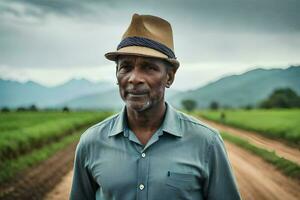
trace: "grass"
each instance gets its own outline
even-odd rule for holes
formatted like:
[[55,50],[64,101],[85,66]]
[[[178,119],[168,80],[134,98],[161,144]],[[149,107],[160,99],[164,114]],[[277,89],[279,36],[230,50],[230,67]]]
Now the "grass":
[[30,167],[35,165],[45,160],[54,154],[68,145],[79,140],[82,131],[78,131],[75,133],[71,135],[65,137],[61,140],[52,144],[46,146],[40,149],[37,149],[33,151],[28,154],[21,156],[16,159],[10,160],[8,160],[0,164],[1,171],[0,172],[0,184],[3,183],[8,180],[15,176],[18,172],[25,170]]
[[[67,135],[71,132],[82,127],[102,120],[111,114],[106,112],[72,112],[68,113],[56,112],[38,112],[34,113],[30,112],[26,113],[9,113],[6,117],[1,114],[0,127],[0,161],[4,162],[5,160],[17,158],[19,156],[27,153],[35,149],[41,148],[45,145],[59,140]],[[19,126],[17,126],[17,122],[21,122]],[[14,124],[10,122],[14,120]],[[4,122],[7,122],[6,127]],[[16,127],[13,130],[12,127]]]
[[14,177],[19,173],[45,160],[68,145],[79,140],[81,133],[89,126],[104,119],[113,113],[109,112],[67,112],[69,113],[48,111],[46,112],[43,111],[39,112],[22,112],[0,113],[0,184]]
[[221,132],[222,138],[239,146],[245,149],[262,158],[266,161],[272,164],[278,169],[284,173],[284,174],[293,178],[299,179],[300,177],[300,166],[297,164],[284,158],[280,157],[274,152],[269,151],[265,149],[258,147],[250,143],[246,140],[230,134],[225,132]]
[[[0,128],[1,132],[4,132],[12,130],[16,130],[26,128],[34,125],[41,124],[45,123],[46,122],[58,120],[62,119],[66,117],[70,117],[70,113],[64,112],[59,112],[51,111],[53,112],[48,111],[48,112],[44,111],[36,112],[31,112],[27,111],[29,112],[17,112],[1,113],[0,111]],[[79,111],[78,113],[72,112],[73,117],[74,116],[82,114]]]
[[[194,114],[198,115],[210,120],[236,127],[257,132],[265,136],[275,139],[282,139],[286,141],[291,144],[299,146],[300,144],[300,109],[280,109],[275,110],[248,110],[250,111],[242,110],[233,110],[213,111],[205,110],[207,111],[195,112]],[[221,115],[222,111],[225,115],[225,118],[221,119]]]

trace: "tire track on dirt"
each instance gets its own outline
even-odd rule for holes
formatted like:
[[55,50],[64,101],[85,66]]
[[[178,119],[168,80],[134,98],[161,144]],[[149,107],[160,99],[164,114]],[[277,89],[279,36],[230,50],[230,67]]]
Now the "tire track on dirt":
[[251,143],[259,147],[261,147],[270,151],[275,151],[277,155],[283,157],[300,165],[300,150],[296,148],[291,147],[279,141],[268,138],[261,135],[257,133],[236,128],[235,128],[225,125],[211,121],[201,118],[200,119],[200,120],[219,130],[219,131],[223,131],[233,135],[247,140]]

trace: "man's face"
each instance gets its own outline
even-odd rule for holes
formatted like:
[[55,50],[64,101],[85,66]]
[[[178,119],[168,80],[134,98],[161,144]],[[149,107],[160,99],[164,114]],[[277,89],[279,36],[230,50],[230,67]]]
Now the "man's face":
[[132,109],[140,112],[148,109],[164,101],[164,97],[165,87],[169,86],[173,83],[174,75],[176,70],[168,70],[166,64],[162,60],[154,58],[150,58],[137,56],[129,56],[119,56],[117,63],[116,75],[119,86],[119,89],[121,97],[126,104],[129,109]]

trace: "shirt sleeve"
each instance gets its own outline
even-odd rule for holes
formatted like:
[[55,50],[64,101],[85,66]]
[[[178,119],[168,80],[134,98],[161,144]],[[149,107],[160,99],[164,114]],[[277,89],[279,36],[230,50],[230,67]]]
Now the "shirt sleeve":
[[99,186],[98,185],[94,180],[89,171],[87,166],[86,157],[85,147],[81,140],[76,149],[74,165],[74,170],[72,186],[69,200],[94,200],[96,191]]
[[219,134],[216,134],[212,143],[209,149],[208,156],[207,161],[208,159],[208,171],[209,169],[207,181],[205,182],[204,189],[204,193],[205,199],[210,200],[216,200],[220,199],[229,200],[239,200],[241,199],[239,191],[236,182],[227,154],[223,141]]

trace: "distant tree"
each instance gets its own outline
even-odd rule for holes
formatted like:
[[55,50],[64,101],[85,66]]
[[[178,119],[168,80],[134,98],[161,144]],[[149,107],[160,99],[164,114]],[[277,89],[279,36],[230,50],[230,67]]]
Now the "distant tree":
[[27,109],[30,111],[35,111],[33,112],[38,111],[38,109],[34,104],[32,105]]
[[1,110],[1,112],[10,112],[10,109],[7,107],[3,107]]
[[219,109],[219,105],[218,102],[214,101],[213,100],[210,104],[210,109],[214,110],[218,110]]
[[65,112],[69,112],[71,110],[66,106],[64,107],[63,107],[62,111]]
[[24,107],[19,107],[15,110],[17,110],[17,112],[22,112],[28,110]]
[[184,109],[188,110],[186,111],[191,111],[195,109],[197,106],[197,102],[193,100],[189,99],[184,99],[186,100],[182,100],[181,103]]
[[300,107],[300,97],[298,96],[296,92],[289,88],[281,88],[283,89],[278,89],[274,90],[272,94],[265,100],[260,103],[260,107],[269,109],[270,108],[291,108]]
[[251,104],[248,104],[248,105],[241,107],[246,110],[250,110],[254,108],[253,107]]

